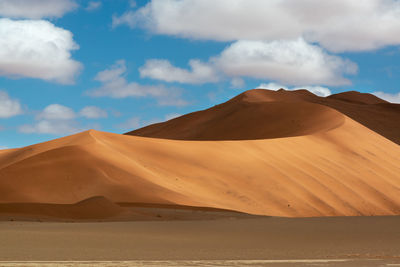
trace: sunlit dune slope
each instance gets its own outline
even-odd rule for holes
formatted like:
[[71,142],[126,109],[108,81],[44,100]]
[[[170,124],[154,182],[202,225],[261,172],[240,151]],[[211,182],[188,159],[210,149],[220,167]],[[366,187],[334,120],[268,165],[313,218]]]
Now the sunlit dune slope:
[[311,119],[302,122],[305,128],[294,131],[295,135],[303,133],[308,135],[267,139],[230,141],[188,141],[148,138],[107,133],[92,130],[52,141],[15,150],[7,150],[0,154],[0,202],[74,203],[95,196],[103,196],[114,202],[130,202],[172,204],[221,208],[256,214],[284,216],[385,215],[400,214],[400,147],[387,139],[334,110],[316,105],[306,110],[318,110],[306,113],[322,125],[314,126]]
[[[281,89],[277,91],[258,89],[253,89],[245,92],[227,102],[205,110],[188,114],[165,122],[152,125],[127,133],[131,135],[183,140],[229,140],[271,138],[275,137],[292,136],[307,134],[304,130],[300,131],[294,127],[287,131],[283,130],[280,126],[289,127],[296,124],[307,123],[307,118],[313,117],[313,122],[317,122],[315,126],[319,128],[317,120],[325,120],[324,116],[329,114],[325,110],[323,115],[316,113],[308,104],[312,103],[330,107],[346,115],[374,131],[400,145],[400,104],[389,103],[371,94],[352,91],[332,95],[328,97],[319,97],[306,90],[289,91]],[[275,124],[278,120],[283,122],[274,130]],[[263,130],[259,129],[259,124],[263,125]],[[308,129],[306,124],[303,129]],[[240,119],[236,120],[237,115]]]

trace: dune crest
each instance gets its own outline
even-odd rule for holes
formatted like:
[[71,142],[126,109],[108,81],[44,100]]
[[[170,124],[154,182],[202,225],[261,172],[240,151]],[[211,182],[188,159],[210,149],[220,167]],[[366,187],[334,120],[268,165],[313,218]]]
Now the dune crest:
[[348,92],[344,92],[328,96],[327,98],[341,100],[349,102],[365,104],[377,104],[390,103],[376,96],[372,94],[366,93],[362,93],[355,91],[346,91]]

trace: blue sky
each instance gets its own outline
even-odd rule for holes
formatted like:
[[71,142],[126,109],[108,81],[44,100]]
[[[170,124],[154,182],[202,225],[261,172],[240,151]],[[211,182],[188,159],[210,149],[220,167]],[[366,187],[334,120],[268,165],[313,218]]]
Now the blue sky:
[[66,0],[0,0],[0,148],[19,147],[52,139],[92,128],[100,130],[121,133],[155,122],[215,105],[249,89],[260,87],[274,89],[281,87],[290,89],[306,88],[320,95],[350,90],[373,93],[392,102],[400,102],[399,88],[400,68],[400,1],[366,0],[362,4],[341,0],[327,2],[314,0],[287,1],[265,1],[221,0],[217,1],[171,0],[136,1],[122,0],[82,1]]

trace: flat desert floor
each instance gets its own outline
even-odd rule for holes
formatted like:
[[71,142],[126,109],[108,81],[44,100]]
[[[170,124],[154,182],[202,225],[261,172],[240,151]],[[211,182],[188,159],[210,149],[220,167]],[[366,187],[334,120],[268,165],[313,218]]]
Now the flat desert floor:
[[379,217],[338,217],[316,218],[280,218],[276,217],[254,218],[238,218],[213,220],[177,221],[94,222],[12,222],[0,221],[0,266],[167,266],[400,266],[400,216],[383,216]]

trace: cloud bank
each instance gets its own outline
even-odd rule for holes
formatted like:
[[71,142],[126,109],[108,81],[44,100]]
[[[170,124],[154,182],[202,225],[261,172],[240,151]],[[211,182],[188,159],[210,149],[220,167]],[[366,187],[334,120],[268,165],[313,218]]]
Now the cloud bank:
[[76,119],[80,117],[91,119],[96,119],[105,117],[108,114],[105,111],[95,106],[87,106],[81,109],[80,112],[76,112],[71,108],[63,105],[57,104],[50,104],[37,114],[35,118],[36,122],[32,124],[26,124],[19,127],[19,132],[29,134],[33,133],[40,134],[71,134],[76,133],[88,128],[98,128],[98,126],[94,125],[87,127],[82,127]]
[[145,77],[170,82],[191,83],[191,84],[211,82],[216,82],[221,79],[220,74],[234,79],[232,85],[235,87],[243,86],[243,81],[238,78],[243,77],[271,80],[290,85],[318,84],[331,85],[341,85],[350,84],[350,81],[343,76],[356,74],[358,69],[356,64],[350,61],[328,53],[318,46],[307,43],[304,39],[300,38],[295,40],[281,41],[248,41],[242,40],[234,42],[223,50],[220,55],[210,58],[207,63],[203,63],[197,60],[191,60],[189,63],[192,69],[188,70],[173,66],[170,62],[166,60],[152,59],[147,61],[146,64],[139,69],[142,77]]
[[94,79],[102,83],[101,87],[88,91],[87,94],[93,97],[108,97],[115,98],[138,97],[150,97],[156,99],[159,105],[166,106],[183,106],[187,104],[187,102],[181,98],[181,90],[177,88],[167,88],[161,85],[142,85],[135,82],[128,82],[124,76],[127,70],[125,60],[119,60],[109,68],[98,73]]
[[339,0],[331,1],[309,0],[276,0],[272,1],[258,0],[160,0],[153,0],[146,5],[136,10],[131,10],[119,16],[113,16],[113,27],[125,24],[133,28],[138,27],[144,28],[155,34],[162,34],[197,39],[224,41],[247,40],[262,40],[266,41],[279,40],[289,40],[301,37],[310,42],[316,42],[325,48],[333,52],[374,50],[387,46],[400,44],[400,2],[396,0],[369,0],[357,1]]
[[14,18],[26,18],[33,19],[61,17],[66,13],[71,11],[78,7],[75,1],[71,0],[0,0],[0,16]]

